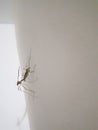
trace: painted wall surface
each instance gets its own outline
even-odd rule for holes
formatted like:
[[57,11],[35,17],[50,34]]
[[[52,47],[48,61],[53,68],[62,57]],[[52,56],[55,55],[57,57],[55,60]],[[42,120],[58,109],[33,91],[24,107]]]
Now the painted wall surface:
[[26,96],[27,103],[31,130],[98,130],[98,97],[97,93],[98,61],[98,55],[97,32],[97,4],[95,0],[40,0],[17,0],[16,5],[15,19],[17,40],[18,46],[18,51],[20,56],[20,60],[22,65],[25,63],[27,58],[29,54],[29,50],[32,46],[32,67],[35,63],[37,65],[35,75],[39,79],[31,85],[32,89],[35,90],[35,97],[34,99],[29,96]]
[[13,24],[13,9],[14,5],[13,7],[14,1],[15,0],[0,0],[0,25],[1,23],[4,24]]
[[0,60],[1,58],[0,65],[0,130],[30,130],[28,120],[27,113],[24,119],[23,118],[23,117],[25,110],[26,107],[23,93],[19,92],[17,86],[16,87],[17,75],[17,71],[19,64],[16,45],[15,33],[15,29],[14,25],[6,24],[0,24]]

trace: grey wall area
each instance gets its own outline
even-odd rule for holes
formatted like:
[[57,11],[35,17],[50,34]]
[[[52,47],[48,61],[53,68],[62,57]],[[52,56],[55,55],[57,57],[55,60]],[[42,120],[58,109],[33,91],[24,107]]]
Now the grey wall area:
[[31,58],[32,66],[36,63],[36,69],[35,74],[37,78],[36,82],[32,83],[31,87],[35,90],[35,95],[34,99],[29,96],[26,96],[29,117],[31,130],[98,130],[98,97],[97,90],[98,66],[98,55],[97,32],[97,4],[95,0],[40,0],[17,0],[16,4],[15,17],[14,22],[16,27],[17,43],[21,64],[22,66],[28,57],[30,48],[32,48],[32,60]]
[[13,6],[14,0],[0,0],[0,24],[12,24],[13,22]]

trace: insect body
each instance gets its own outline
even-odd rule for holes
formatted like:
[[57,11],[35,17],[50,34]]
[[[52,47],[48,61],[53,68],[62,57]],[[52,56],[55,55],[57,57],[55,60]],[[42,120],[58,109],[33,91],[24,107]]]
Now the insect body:
[[[22,79],[21,80],[17,80],[18,91],[19,89],[20,91],[23,87],[25,89],[21,91],[25,91],[23,92],[28,93],[31,94],[29,93],[34,93],[34,91],[28,88],[23,85],[23,82],[26,82],[27,78],[29,77],[30,73],[34,72],[34,70],[32,71],[31,72],[30,67],[29,67],[25,69],[25,72]],[[18,79],[19,77],[19,73],[20,69],[18,69]]]
[[[29,76],[32,72],[35,72],[33,71],[35,70],[31,71],[30,62],[31,57],[29,57],[29,63],[28,67],[25,67],[24,70],[25,70],[23,74],[23,71],[22,74],[20,75],[20,66],[18,70],[18,75],[17,82],[18,90],[21,90],[23,87],[24,90],[23,91],[27,93],[29,92],[30,93],[34,93],[34,91],[26,87],[23,83],[28,81],[27,80]],[[22,77],[19,81],[20,76]],[[23,70],[24,69],[21,70],[22,72]],[[30,54],[30,56],[31,56],[31,55]],[[35,66],[34,67],[35,69]]]
[[[17,86],[22,84],[23,81],[27,81],[26,80],[29,75],[30,71],[30,67],[28,67],[25,71],[25,73],[23,77],[20,81],[17,81]],[[19,76],[19,69],[18,71],[18,78]]]

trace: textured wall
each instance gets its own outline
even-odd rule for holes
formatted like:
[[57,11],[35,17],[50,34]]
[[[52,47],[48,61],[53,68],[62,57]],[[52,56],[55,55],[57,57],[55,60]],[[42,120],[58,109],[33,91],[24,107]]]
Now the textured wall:
[[16,5],[17,3],[15,16],[16,32],[18,44],[18,49],[20,57],[21,64],[24,64],[29,54],[30,47],[32,47],[32,64],[36,64],[37,66],[35,74],[39,79],[30,86],[35,90],[35,99],[28,96],[26,96],[27,103],[30,122],[31,130],[97,130],[98,128],[97,124],[98,120],[97,113],[98,115],[97,103],[98,105],[97,98],[98,100],[97,91],[97,84],[98,58],[97,29],[96,30],[97,20],[97,6],[95,0],[32,0],[17,0]]

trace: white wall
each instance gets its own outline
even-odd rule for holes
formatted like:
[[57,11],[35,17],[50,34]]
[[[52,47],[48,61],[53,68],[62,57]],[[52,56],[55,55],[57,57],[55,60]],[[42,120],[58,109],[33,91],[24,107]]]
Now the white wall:
[[0,23],[5,24],[3,23],[8,24],[12,24],[13,22],[13,15],[12,17],[13,13],[13,4],[14,0],[0,0]]
[[[22,118],[24,114],[25,110],[25,104],[24,95],[23,93],[18,91],[18,89],[16,85],[17,79],[17,71],[19,64],[17,51],[16,44],[15,31],[15,27],[14,25],[4,24],[0,24],[0,60],[1,58],[0,65],[0,130],[29,130],[29,127],[27,115],[25,117],[23,121],[21,121]],[[20,124],[19,126],[19,122],[21,122]]]
[[97,92],[97,73],[98,61],[97,59],[98,55],[97,32],[96,26],[97,24],[97,8],[96,1],[92,0],[46,0],[48,1],[42,0],[18,0],[17,3],[15,16],[16,16],[15,22],[16,26],[16,30],[18,45],[18,49],[20,56],[21,63],[22,65],[28,56],[30,47],[32,47],[32,64],[37,64],[37,68],[36,72],[38,79],[37,83],[32,84],[32,88],[36,91],[35,100],[33,101],[32,97],[27,97],[27,101],[28,107],[31,130],[97,130],[98,128],[97,124],[98,120],[97,116],[98,112],[97,99],[98,99]]

